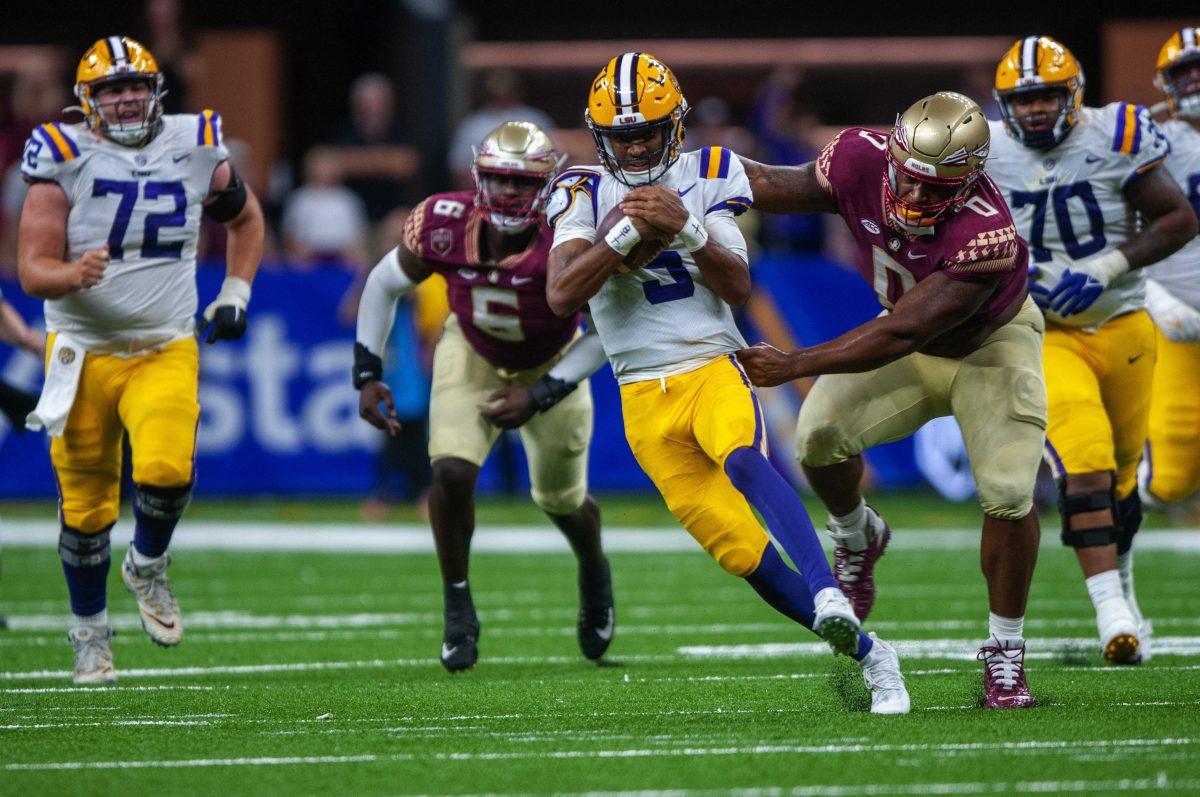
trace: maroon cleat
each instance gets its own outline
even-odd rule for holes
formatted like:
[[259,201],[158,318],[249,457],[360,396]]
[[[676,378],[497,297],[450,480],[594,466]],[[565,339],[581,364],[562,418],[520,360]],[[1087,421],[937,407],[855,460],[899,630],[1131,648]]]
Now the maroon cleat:
[[[873,606],[877,594],[873,574],[875,564],[884,553],[890,539],[890,527],[869,504],[866,508],[868,528],[871,536],[866,540],[866,548],[862,547],[864,532],[843,532],[830,523],[827,530],[836,543],[834,575],[839,587],[850,601],[860,622],[865,621]],[[856,551],[847,546],[859,547]]]
[[980,650],[977,658],[985,663],[984,682],[984,695],[983,707],[988,708],[1026,708],[1035,706],[1036,702],[1027,685],[1023,663],[1025,652],[1025,645],[1023,641],[1018,645],[1011,642],[1001,644],[993,637],[986,642]]

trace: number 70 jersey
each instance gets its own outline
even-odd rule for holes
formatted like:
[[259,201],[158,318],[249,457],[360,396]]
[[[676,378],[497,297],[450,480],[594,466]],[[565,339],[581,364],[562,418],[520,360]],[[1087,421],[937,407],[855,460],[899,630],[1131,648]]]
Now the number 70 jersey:
[[69,333],[87,349],[121,347],[125,341],[165,340],[191,334],[198,305],[195,281],[196,253],[203,202],[209,194],[214,169],[229,156],[222,142],[220,115],[207,110],[199,114],[163,115],[160,132],[143,147],[123,147],[93,132],[83,124],[44,124],[35,129],[27,141],[21,163],[22,176],[30,183],[54,182],[65,192],[69,206],[66,234],[66,260],[77,261],[85,251],[108,244],[111,260],[99,285],[46,303],[45,315],[48,330]]
[[[1136,178],[1160,165],[1170,151],[1170,145],[1144,107],[1118,102],[1100,108],[1082,107],[1079,121],[1063,142],[1046,151],[1027,148],[1008,134],[1000,122],[990,122],[992,137],[986,171],[1007,199],[1019,233],[1029,244],[1031,265],[1040,268],[1039,284],[1052,287],[1064,271],[1075,263],[1100,255],[1127,241],[1137,230],[1136,214],[1122,192]],[[1118,277],[1086,312],[1064,318],[1046,309],[1047,318],[1058,324],[1095,329],[1113,317],[1144,308],[1145,271],[1135,270]]]

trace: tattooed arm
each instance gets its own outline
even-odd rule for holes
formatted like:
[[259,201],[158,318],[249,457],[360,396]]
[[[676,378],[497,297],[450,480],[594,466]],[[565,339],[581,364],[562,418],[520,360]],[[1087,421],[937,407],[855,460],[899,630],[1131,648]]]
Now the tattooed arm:
[[816,161],[792,167],[761,164],[743,157],[741,160],[751,185],[754,207],[762,212],[782,214],[838,213],[838,206],[828,182],[816,167]]

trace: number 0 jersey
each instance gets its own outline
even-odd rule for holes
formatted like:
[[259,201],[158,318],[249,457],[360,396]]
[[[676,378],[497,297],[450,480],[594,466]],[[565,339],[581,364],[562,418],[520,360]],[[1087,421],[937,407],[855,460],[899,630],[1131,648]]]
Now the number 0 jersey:
[[[1161,127],[1171,143],[1171,151],[1166,159],[1165,164],[1189,201],[1196,215],[1200,218],[1200,133],[1185,121],[1178,119],[1169,119]],[[1148,276],[1157,281],[1173,295],[1200,311],[1200,236],[1194,238],[1181,249],[1148,268]]]
[[512,370],[523,370],[540,366],[558,354],[575,333],[580,317],[558,318],[546,302],[547,259],[550,247],[551,231],[541,224],[524,251],[497,262],[483,259],[482,238],[486,231],[483,213],[475,209],[472,192],[435,193],[416,206],[405,222],[403,245],[447,279],[449,304],[471,346],[494,366]]
[[1011,217],[996,187],[984,176],[979,179],[965,205],[914,236],[898,232],[887,223],[883,202],[883,181],[887,172],[886,135],[858,127],[845,129],[823,149],[816,163],[818,179],[831,190],[855,243],[858,271],[873,287],[879,303],[889,309],[919,282],[940,271],[953,280],[976,282],[996,281],[996,288],[978,311],[957,328],[965,332],[1003,314],[1024,291],[1027,277],[1027,249],[1016,234]]
[[87,349],[116,351],[191,335],[198,307],[195,281],[196,251],[203,201],[209,194],[214,169],[229,156],[222,142],[220,115],[208,110],[198,114],[164,115],[159,133],[143,147],[123,147],[93,132],[83,124],[44,124],[35,129],[25,145],[20,171],[28,182],[54,182],[64,190],[69,204],[66,260],[77,261],[86,250],[109,244],[111,260],[99,285],[45,303],[45,317],[48,331],[68,333]]
[[[986,165],[987,172],[1004,193],[1021,236],[1029,243],[1032,264],[1041,268],[1040,285],[1052,286],[1073,263],[1105,253],[1128,240],[1137,230],[1136,214],[1122,193],[1131,180],[1161,164],[1171,147],[1144,107],[1117,102],[1101,108],[1082,107],[1079,121],[1063,142],[1048,150],[1029,149],[1008,134],[1000,122],[990,121],[992,134],[991,149]],[[1084,312],[1064,318],[1047,309],[1047,318],[1057,324],[1095,329],[1111,318],[1144,308],[1145,273],[1139,269],[1122,275]]]
[[[678,239],[643,269],[611,276],[588,304],[592,318],[618,381],[622,384],[673,375],[701,367],[718,356],[747,346],[735,323],[730,306],[709,287],[691,255]],[[677,191],[689,212],[704,223],[711,236],[746,261],[746,244],[732,218],[748,210],[753,199],[748,179],[736,154],[725,148],[711,147],[683,154],[655,184]],[[571,167],[556,179],[546,212],[554,231],[554,246],[575,238],[595,243],[598,225],[631,189],[599,167]]]

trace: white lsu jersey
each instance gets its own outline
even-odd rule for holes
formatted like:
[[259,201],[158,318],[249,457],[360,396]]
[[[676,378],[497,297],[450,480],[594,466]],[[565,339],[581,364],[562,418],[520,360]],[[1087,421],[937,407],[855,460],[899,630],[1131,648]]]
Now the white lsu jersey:
[[[1001,122],[991,121],[991,147],[985,171],[999,187],[1009,205],[1018,231],[1029,245],[1030,265],[1041,269],[1039,285],[1054,286],[1064,271],[1076,263],[1112,250],[1137,233],[1137,216],[1122,192],[1131,180],[1161,164],[1171,147],[1144,107],[1118,102],[1099,108],[1081,107],[1078,122],[1061,143],[1047,151],[1028,148],[1008,134]],[[1145,307],[1145,272],[1139,269],[1119,276],[1086,311],[1065,318],[1046,309],[1047,319],[1057,324],[1095,330],[1112,318]]]
[[[1189,201],[1195,213],[1200,217],[1200,132],[1184,120],[1172,118],[1160,126],[1171,142],[1171,152],[1164,163]],[[1195,309],[1200,310],[1200,235],[1176,252],[1148,268],[1148,276],[1158,282],[1171,294]]]
[[[611,276],[589,303],[590,314],[619,384],[676,375],[699,367],[715,358],[747,346],[733,319],[731,308],[708,285],[691,255],[678,238],[643,269]],[[703,222],[711,237],[748,262],[746,244],[733,218],[749,209],[752,202],[751,188],[740,161],[732,151],[721,147],[709,147],[683,154],[655,184],[676,190],[690,213]],[[595,243],[599,223],[632,189],[614,178],[602,166],[569,168],[555,180],[546,215],[554,231],[553,247],[576,238]]]
[[86,350],[121,352],[143,348],[192,334],[198,305],[195,277],[196,255],[203,201],[208,197],[215,168],[229,156],[222,142],[220,116],[208,109],[200,114],[163,115],[160,132],[144,147],[124,147],[93,132],[84,124],[43,124],[34,130],[25,147],[20,168],[27,182],[56,182],[66,194],[69,205],[66,260],[77,261],[85,251],[108,244],[111,259],[99,284],[44,304],[47,330],[71,334]]

